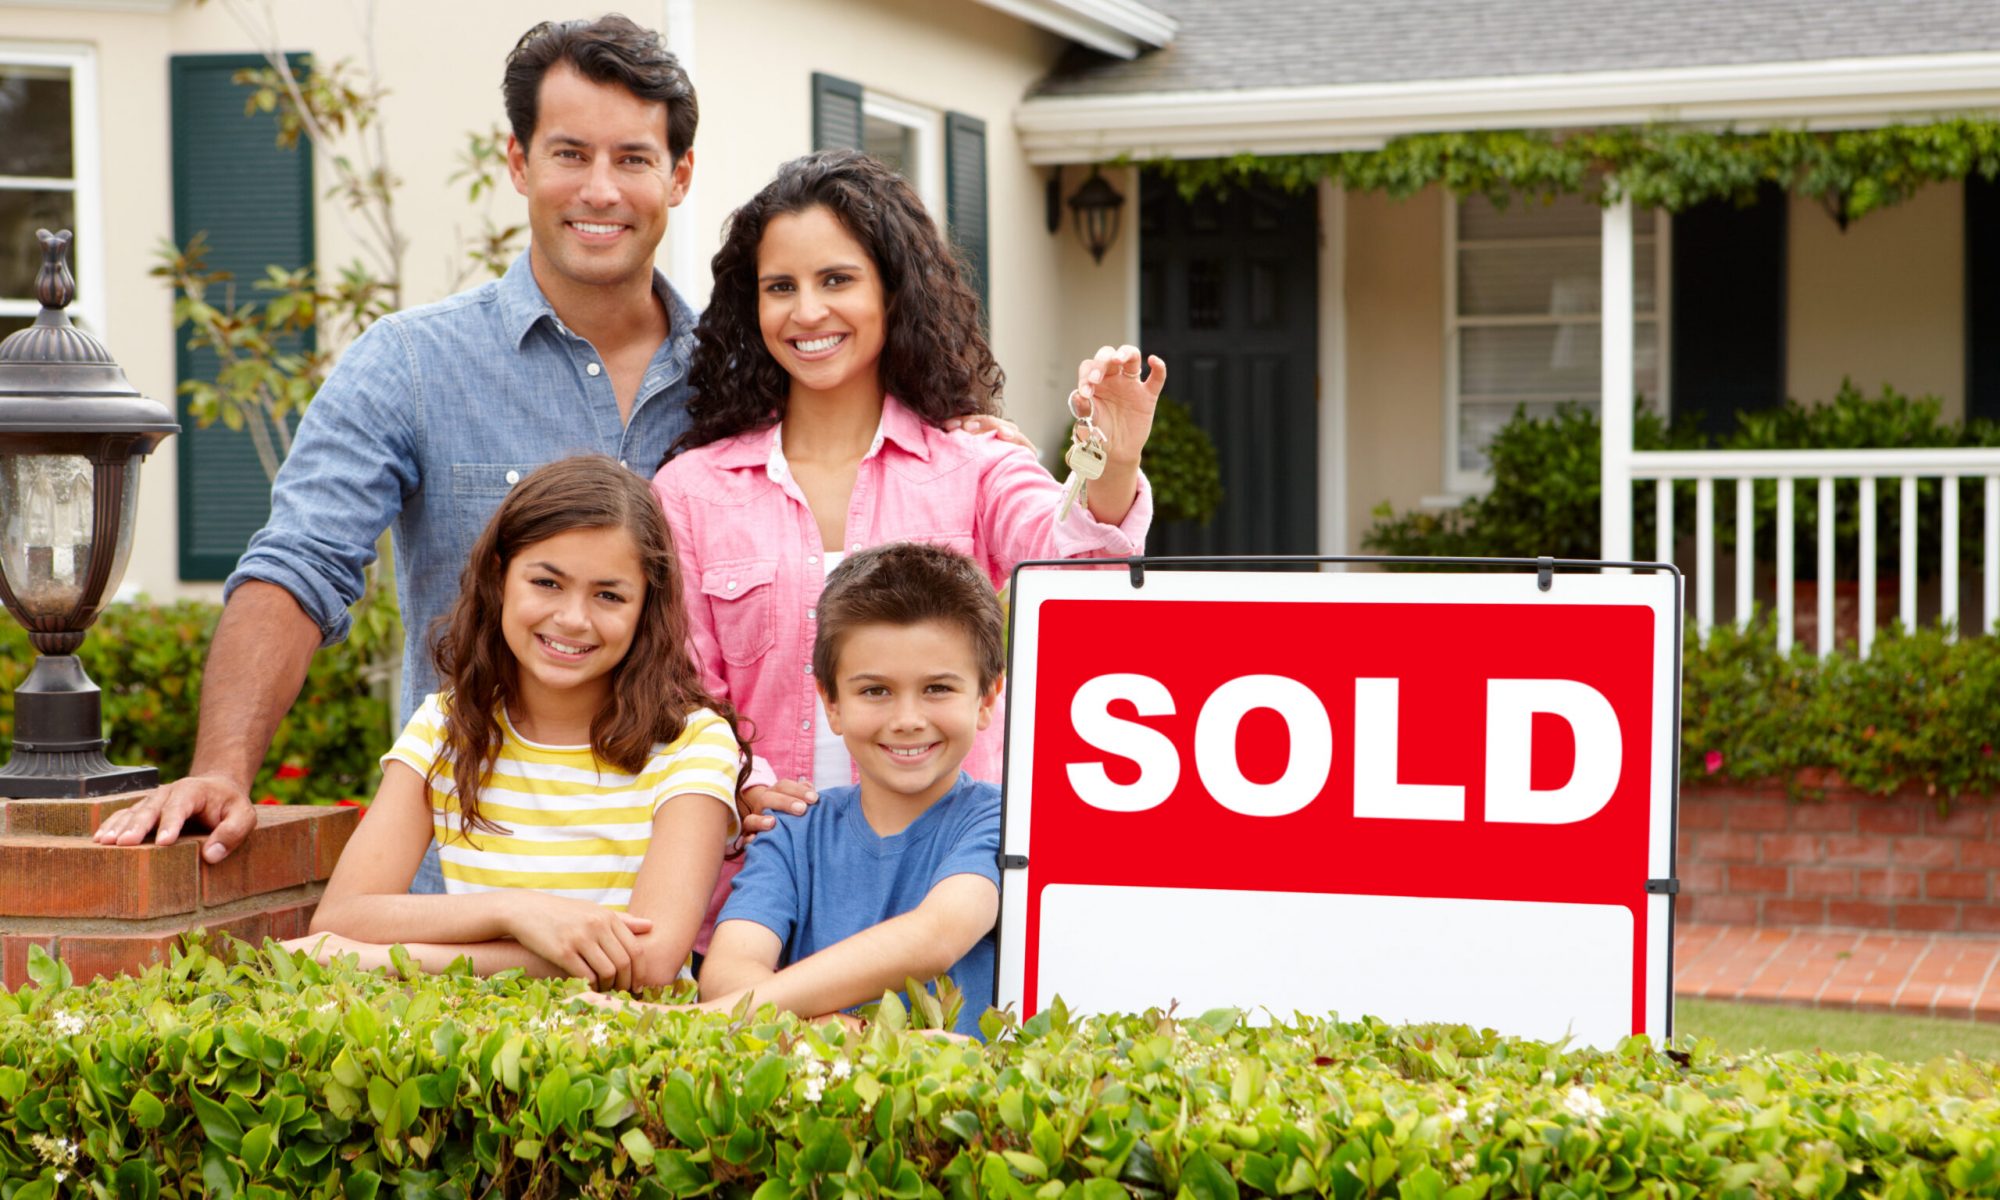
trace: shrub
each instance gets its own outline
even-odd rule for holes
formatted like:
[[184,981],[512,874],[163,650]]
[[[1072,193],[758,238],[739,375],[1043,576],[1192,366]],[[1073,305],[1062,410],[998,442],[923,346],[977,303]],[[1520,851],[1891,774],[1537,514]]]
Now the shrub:
[[[114,763],[156,765],[165,781],[186,775],[193,756],[203,667],[220,608],[205,602],[181,601],[169,604],[124,604],[107,607],[77,654],[102,692],[109,756]],[[371,798],[379,771],[376,759],[394,737],[392,705],[376,695],[370,664],[350,641],[317,652],[298,700],[277,731],[252,795],[270,795],[289,802],[331,803],[341,798]],[[12,620],[0,620],[0,748],[12,742],[14,691],[31,667],[34,655],[24,632]]]
[[1310,1017],[1254,1028],[1231,1009],[1175,1021],[1163,1013],[1074,1020],[1058,1005],[982,1048],[913,1033],[892,1000],[865,1032],[760,1016],[615,1015],[568,1004],[580,984],[457,975],[399,980],[265,952],[232,966],[197,947],[145,975],[72,988],[46,957],[33,965],[43,985],[0,997],[0,1195],[39,1200],[59,1194],[297,1196],[826,1196],[1072,1200],[1298,1194],[1464,1200],[1516,1196],[1923,1196],[1992,1192],[2000,1180],[2000,1066],[1959,1057],[1918,1067],[1821,1053],[1725,1058],[1703,1043],[1669,1056],[1634,1038],[1612,1052],[1576,1051],[1448,1025],[1410,1027]]
[[1793,781],[1805,768],[1830,769],[1856,788],[1885,794],[1906,786],[1918,787],[1942,801],[1965,794],[2000,794],[2000,761],[1993,749],[2000,741],[2000,638],[1950,639],[1943,630],[1883,631],[1864,660],[1845,650],[1821,660],[1801,645],[1779,656],[1768,621],[1758,621],[1744,631],[1719,625],[1703,647],[1689,630],[1683,671],[1682,777],[1690,781],[1712,775],[1742,781],[1782,778]]

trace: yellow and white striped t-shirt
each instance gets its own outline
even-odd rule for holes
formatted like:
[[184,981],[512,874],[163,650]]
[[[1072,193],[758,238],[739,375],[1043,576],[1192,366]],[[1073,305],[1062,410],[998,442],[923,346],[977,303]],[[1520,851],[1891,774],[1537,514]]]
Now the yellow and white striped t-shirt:
[[[704,707],[690,714],[680,738],[654,746],[651,758],[636,776],[599,761],[590,746],[551,746],[528,741],[498,712],[503,738],[489,779],[479,796],[479,814],[506,832],[469,831],[462,837],[451,763],[441,764],[429,790],[447,895],[522,888],[593,901],[621,911],[628,907],[637,872],[649,844],[654,816],[669,798],[689,793],[711,796],[730,811],[734,838],[739,747],[726,720]],[[402,762],[423,775],[439,755],[444,741],[444,712],[435,693],[426,700],[381,762]]]

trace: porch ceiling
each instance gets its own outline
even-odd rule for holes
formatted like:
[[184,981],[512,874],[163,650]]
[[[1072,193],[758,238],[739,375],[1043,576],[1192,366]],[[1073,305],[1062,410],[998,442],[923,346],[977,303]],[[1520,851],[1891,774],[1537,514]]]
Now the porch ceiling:
[[1016,122],[1032,159],[1045,164],[1131,156],[1203,157],[1247,152],[1271,154],[1366,149],[1403,134],[1441,130],[1673,122],[1730,124],[1740,128],[1801,121],[1818,126],[1868,125],[1915,117],[2000,109],[2000,5],[1966,5],[1960,0],[1822,0],[1803,12],[1794,0],[1693,0],[1641,9],[1626,0],[1412,0],[1394,7],[1363,0],[1151,0],[1152,7],[1179,20],[1172,43],[1126,62],[1075,49],[1017,110]]

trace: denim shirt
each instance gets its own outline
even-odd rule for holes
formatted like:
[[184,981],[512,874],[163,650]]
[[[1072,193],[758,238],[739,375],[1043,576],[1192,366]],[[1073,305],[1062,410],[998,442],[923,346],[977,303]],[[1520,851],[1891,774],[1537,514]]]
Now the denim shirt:
[[653,285],[666,306],[671,332],[648,365],[627,425],[621,421],[611,378],[591,343],[566,329],[540,291],[524,252],[502,278],[438,302],[383,317],[348,348],[308,409],[273,487],[270,521],[253,538],[225,586],[225,595],[250,578],[284,587],[319,626],[326,645],[345,637],[352,623],[347,609],[359,596],[381,532],[392,527],[399,601],[406,631],[399,722],[407,722],[422,697],[438,689],[429,655],[431,625],[455,600],[470,548],[510,486],[538,466],[576,452],[612,455],[643,477],[655,472],[672,441],[685,430],[688,366],[694,342],[695,314],[656,270]]

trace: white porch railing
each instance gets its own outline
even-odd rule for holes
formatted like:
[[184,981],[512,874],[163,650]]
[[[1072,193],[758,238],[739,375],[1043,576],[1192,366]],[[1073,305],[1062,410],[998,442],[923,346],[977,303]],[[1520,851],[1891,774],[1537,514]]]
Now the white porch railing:
[[[1918,595],[1918,482],[1925,479],[1941,479],[1939,617],[1956,627],[1972,625],[1959,619],[1960,568],[1960,490],[1966,480],[1981,480],[1984,488],[1983,588],[1980,629],[1991,629],[2000,615],[2000,448],[1764,451],[1632,451],[1628,458],[1631,480],[1655,480],[1657,561],[1672,561],[1675,539],[1674,484],[1690,480],[1695,484],[1695,559],[1692,569],[1697,629],[1705,637],[1714,624],[1716,585],[1715,486],[1718,481],[1735,481],[1734,614],[1740,627],[1752,613],[1756,563],[1754,485],[1772,479],[1776,485],[1775,608],[1778,648],[1788,652],[1794,640],[1794,488],[1806,480],[1817,489],[1816,648],[1821,657],[1831,653],[1835,642],[1834,580],[1836,567],[1835,482],[1853,479],[1858,489],[1858,650],[1867,655],[1876,627],[1877,481],[1895,480],[1900,489],[1898,619],[1905,628],[1916,627]],[[1606,493],[1616,485],[1607,475]],[[1630,525],[1624,542],[1631,547]]]

